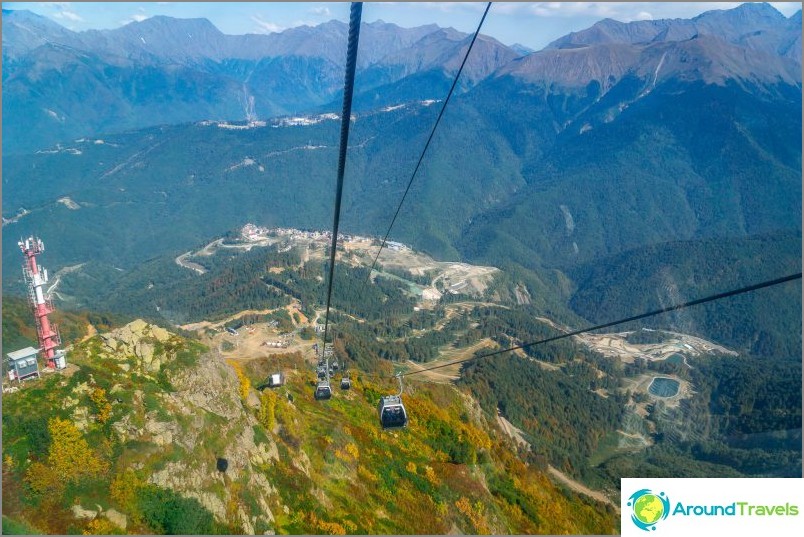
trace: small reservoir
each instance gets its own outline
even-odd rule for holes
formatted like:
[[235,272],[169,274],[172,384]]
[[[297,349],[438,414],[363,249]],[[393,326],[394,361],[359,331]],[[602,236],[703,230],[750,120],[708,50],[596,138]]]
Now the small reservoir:
[[677,395],[679,390],[680,384],[678,381],[671,378],[663,377],[655,377],[648,388],[649,393],[656,396],[668,398]]

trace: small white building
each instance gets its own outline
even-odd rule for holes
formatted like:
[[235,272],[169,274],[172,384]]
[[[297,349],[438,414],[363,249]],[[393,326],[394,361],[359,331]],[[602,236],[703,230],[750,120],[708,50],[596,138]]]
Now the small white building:
[[269,376],[267,384],[268,384],[268,387],[278,387],[284,385],[285,379],[284,374],[280,372],[279,373],[275,373]]

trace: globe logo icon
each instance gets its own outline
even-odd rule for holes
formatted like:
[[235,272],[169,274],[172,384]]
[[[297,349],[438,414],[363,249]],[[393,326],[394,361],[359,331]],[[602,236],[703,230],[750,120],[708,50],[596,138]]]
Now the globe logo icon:
[[627,504],[632,510],[631,517],[632,521],[636,526],[645,531],[656,530],[656,523],[664,519],[668,516],[670,508],[669,500],[663,491],[657,494],[648,489],[642,489],[632,494]]

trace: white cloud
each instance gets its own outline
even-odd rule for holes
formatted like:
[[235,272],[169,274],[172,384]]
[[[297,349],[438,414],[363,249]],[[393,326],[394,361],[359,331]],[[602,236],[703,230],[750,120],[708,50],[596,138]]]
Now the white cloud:
[[268,21],[264,20],[258,15],[254,15],[250,18],[256,25],[256,31],[259,33],[274,33],[283,31],[285,28],[275,23]]
[[65,9],[53,15],[55,18],[78,22],[85,20],[77,14],[71,11]]
[[142,22],[150,17],[150,15],[146,14],[143,8],[138,9],[139,12],[131,15],[127,18],[120,21],[120,25],[126,25],[135,22]]
[[315,7],[308,10],[308,13],[315,15],[322,16],[329,16],[331,13],[328,7],[322,7]]

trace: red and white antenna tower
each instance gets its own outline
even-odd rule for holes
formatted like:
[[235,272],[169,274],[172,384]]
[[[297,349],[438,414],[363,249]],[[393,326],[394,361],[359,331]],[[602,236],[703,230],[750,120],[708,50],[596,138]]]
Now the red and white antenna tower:
[[46,361],[48,367],[56,369],[56,356],[63,354],[56,349],[61,345],[61,339],[57,327],[51,324],[48,315],[54,311],[51,300],[46,298],[42,288],[48,281],[47,269],[37,267],[36,256],[44,251],[44,245],[39,238],[31,236],[27,239],[18,241],[18,244],[26,258],[26,262],[23,266],[23,272],[28,288],[28,300],[34,311],[36,325],[40,350],[42,356]]

